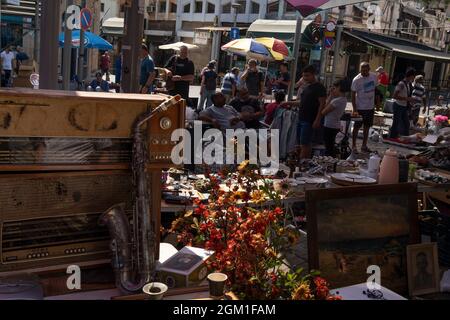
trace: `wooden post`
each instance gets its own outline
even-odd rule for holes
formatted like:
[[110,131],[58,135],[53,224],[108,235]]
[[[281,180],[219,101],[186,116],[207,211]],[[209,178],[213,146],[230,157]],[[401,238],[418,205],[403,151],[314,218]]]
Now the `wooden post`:
[[126,93],[137,93],[139,90],[139,61],[140,63],[139,55],[143,37],[144,19],[144,10],[141,1],[136,0],[132,2],[131,7],[127,7],[125,13],[125,32],[124,43],[122,47],[123,53],[123,63],[122,90]]
[[58,89],[58,39],[60,23],[60,1],[42,1],[42,13],[41,26],[40,39],[43,44],[40,48],[40,70],[44,72],[40,72],[40,89]]

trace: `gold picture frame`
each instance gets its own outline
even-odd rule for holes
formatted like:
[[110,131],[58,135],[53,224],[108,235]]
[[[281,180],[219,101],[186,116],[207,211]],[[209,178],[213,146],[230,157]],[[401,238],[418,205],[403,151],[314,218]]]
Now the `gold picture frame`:
[[435,293],[440,291],[440,274],[438,258],[438,252],[437,243],[425,243],[421,244],[409,245],[407,248],[408,283],[410,297],[411,296],[417,296],[426,294]]

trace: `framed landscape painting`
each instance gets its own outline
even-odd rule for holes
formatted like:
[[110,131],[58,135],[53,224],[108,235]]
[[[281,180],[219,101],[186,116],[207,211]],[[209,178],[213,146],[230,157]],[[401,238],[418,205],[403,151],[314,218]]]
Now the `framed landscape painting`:
[[309,266],[311,270],[319,270],[321,274],[330,284],[330,288],[339,288],[366,282],[369,276],[367,268],[374,265],[380,268],[381,285],[399,294],[408,294],[408,286],[406,248],[410,244],[416,244],[419,240],[417,205],[417,184],[396,184],[392,185],[364,186],[329,189],[311,190],[306,193],[306,202],[308,237]]

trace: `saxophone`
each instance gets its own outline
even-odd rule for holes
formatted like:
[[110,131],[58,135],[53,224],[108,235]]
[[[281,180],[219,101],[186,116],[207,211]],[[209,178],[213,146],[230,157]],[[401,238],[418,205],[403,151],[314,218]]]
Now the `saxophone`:
[[182,98],[178,95],[167,100],[154,109],[150,109],[138,117],[135,122],[132,129],[133,139],[132,166],[132,174],[133,196],[134,202],[132,224],[133,232],[124,209],[124,204],[117,204],[105,211],[99,218],[99,224],[108,228],[111,239],[110,246],[113,253],[112,262],[116,277],[116,285],[122,291],[127,293],[140,291],[144,285],[152,281],[155,275],[155,255],[156,235],[159,230],[155,230],[156,223],[151,217],[146,166],[148,158],[145,136],[141,129],[143,125],[158,113],[166,111],[170,107],[177,104]]

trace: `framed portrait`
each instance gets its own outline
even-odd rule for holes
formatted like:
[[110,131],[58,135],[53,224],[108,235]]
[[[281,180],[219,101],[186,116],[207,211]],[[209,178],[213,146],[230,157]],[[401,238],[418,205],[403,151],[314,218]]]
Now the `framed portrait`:
[[440,292],[440,278],[437,243],[425,243],[423,244],[411,245],[407,247],[408,276],[409,290],[410,296],[416,296],[426,294]]
[[367,273],[369,266],[379,266],[380,285],[402,295],[408,295],[408,285],[406,251],[407,245],[419,243],[419,236],[417,206],[417,184],[395,184],[391,185],[361,186],[325,189],[307,191],[306,196],[307,228],[309,270],[318,270],[329,283],[331,288],[340,288],[367,282],[368,277],[372,275]]

